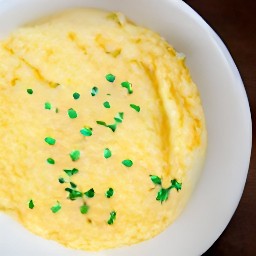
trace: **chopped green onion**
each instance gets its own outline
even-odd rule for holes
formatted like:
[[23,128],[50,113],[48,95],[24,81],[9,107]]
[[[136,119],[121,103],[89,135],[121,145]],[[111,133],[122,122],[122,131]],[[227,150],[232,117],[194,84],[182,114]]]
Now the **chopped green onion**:
[[112,155],[112,153],[109,148],[105,148],[104,151],[104,157],[107,159],[111,157]]
[[128,159],[125,160],[124,161],[123,159],[122,164],[127,167],[131,167],[133,164],[132,160]]
[[76,150],[73,151],[69,154],[71,159],[73,160],[71,161],[77,161],[80,157],[80,151]]
[[80,191],[70,188],[65,188],[65,191],[69,192],[69,196],[68,198],[73,201],[73,200],[77,200],[75,199],[79,198],[83,197],[83,195]]
[[70,181],[71,188],[76,188],[77,186],[75,183],[71,182]]
[[91,188],[91,189],[84,193],[88,198],[93,198],[95,194],[95,192],[93,188]]
[[73,98],[76,100],[80,98],[80,94],[76,92],[74,93],[73,94]]
[[103,106],[106,108],[110,108],[111,107],[109,102],[107,101],[103,103]]
[[97,124],[110,128],[114,133],[117,127],[117,125],[115,124],[108,125],[103,121],[96,121]]
[[134,104],[130,104],[130,107],[134,109],[135,111],[140,112],[140,106]]
[[32,209],[34,208],[34,203],[32,199],[28,202],[28,204],[29,208]]
[[93,87],[91,90],[91,96],[96,96],[98,93],[99,89],[97,87]]
[[114,118],[114,120],[118,123],[122,123],[124,117],[124,113],[123,112],[119,112]]
[[115,80],[115,76],[112,74],[107,74],[106,77],[105,77],[107,81],[113,83]]
[[66,182],[64,178],[61,177],[58,179],[60,181],[58,182],[62,184]]
[[50,145],[55,145],[56,141],[54,138],[50,137],[46,137],[45,140],[46,143]]
[[55,110],[55,113],[59,113],[59,109],[57,107]]
[[72,108],[71,107],[68,111],[68,116],[72,119],[78,118],[77,117],[78,115],[76,111]]
[[109,188],[106,192],[105,195],[107,198],[111,198],[114,194],[114,192],[113,188]]
[[70,177],[78,173],[80,171],[78,169],[74,168],[70,170],[66,169],[63,171]]
[[92,136],[92,133],[93,129],[89,127],[85,127],[81,129],[80,132],[82,135],[87,136]]
[[126,81],[124,82],[123,83],[122,81],[121,86],[127,89],[128,93],[128,94],[132,94],[133,93],[132,84],[130,82]]
[[33,90],[31,89],[27,89],[27,93],[31,95],[33,94]]
[[110,225],[112,225],[114,222],[116,218],[116,213],[117,212],[114,211],[110,212],[110,217],[107,223]]
[[52,205],[51,210],[53,213],[57,213],[61,208],[61,205],[58,200],[57,202],[53,207]]
[[158,193],[156,199],[157,200],[161,202],[162,204],[162,202],[167,200],[169,196],[170,189],[161,188]]
[[45,102],[45,109],[50,110],[51,110],[52,106],[51,103],[47,102]]
[[173,188],[174,188],[178,191],[181,190],[182,186],[182,183],[180,183],[175,179],[173,180],[171,180],[171,185],[170,189]]
[[52,158],[48,158],[47,161],[49,164],[54,165],[55,164],[55,160]]
[[155,175],[150,175],[151,181],[156,185],[161,185],[162,183],[161,178]]
[[89,208],[89,206],[85,204],[81,206],[80,209],[81,214],[86,214],[88,212]]

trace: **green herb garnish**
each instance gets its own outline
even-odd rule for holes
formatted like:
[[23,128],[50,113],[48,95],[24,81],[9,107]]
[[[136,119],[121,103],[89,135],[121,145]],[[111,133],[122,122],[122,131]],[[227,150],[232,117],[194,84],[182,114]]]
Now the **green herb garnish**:
[[116,213],[117,212],[114,211],[110,212],[110,217],[107,223],[110,225],[112,225],[114,222],[116,218]]
[[140,112],[140,106],[134,104],[130,104],[130,107],[134,109],[135,111]]
[[80,157],[80,151],[76,150],[73,151],[69,154],[71,159],[73,160],[71,161],[77,161]]
[[89,206],[85,204],[81,206],[80,209],[81,214],[86,214],[88,212],[89,208]]
[[55,110],[55,113],[59,113],[59,109],[57,107]]
[[93,188],[91,188],[91,189],[84,193],[88,198],[93,198],[95,194],[95,192]]
[[111,198],[114,194],[114,192],[113,188],[109,188],[106,192],[105,195],[107,198]]
[[93,87],[91,90],[91,96],[96,96],[98,93],[99,89],[97,87]]
[[112,153],[109,148],[105,148],[104,151],[104,157],[107,159],[111,157],[112,155]]
[[132,160],[128,159],[125,160],[124,161],[123,159],[122,164],[127,167],[131,167],[133,164]]
[[45,109],[47,110],[51,110],[52,106],[51,103],[47,102],[45,102]]
[[78,173],[80,171],[78,169],[74,168],[73,169],[69,170],[71,169],[65,169],[64,172],[70,177]]
[[122,123],[124,117],[124,113],[123,112],[119,112],[114,118],[114,120],[118,123]]
[[78,118],[77,117],[78,115],[76,111],[72,108],[71,107],[68,111],[68,116],[72,119]]
[[155,175],[150,175],[151,181],[156,185],[161,185],[162,183],[161,178]]
[[61,205],[59,201],[57,201],[57,202],[53,207],[52,205],[51,210],[53,213],[57,213],[61,208]]
[[162,186],[162,182],[161,178],[155,175],[150,175],[151,180],[155,185],[159,185],[160,187],[160,189],[157,194],[156,199],[157,200],[161,202],[161,203],[167,200],[168,200],[171,189],[176,189],[177,191],[181,190],[182,186],[182,183],[180,183],[175,179],[171,180],[171,186],[167,188],[163,188]]
[[107,81],[113,83],[115,80],[115,76],[112,74],[107,74],[106,77],[105,77]]
[[32,199],[28,202],[28,204],[29,208],[32,209],[34,208],[34,203]]
[[167,200],[169,196],[170,189],[161,188],[158,192],[157,195],[156,200],[160,201],[162,204],[162,202]]
[[123,83],[122,81],[121,86],[127,89],[128,93],[128,94],[132,94],[133,93],[132,84],[130,82],[126,81],[124,82]]
[[58,179],[60,181],[58,182],[62,184],[66,182],[64,178],[61,177]]
[[33,94],[33,90],[31,89],[27,89],[27,93],[31,95]]
[[73,201],[74,200],[76,200],[78,198],[84,197],[83,196],[82,192],[79,191],[71,188],[65,188],[65,191],[69,192],[69,194],[68,198]]
[[111,107],[109,102],[107,101],[103,103],[103,106],[106,108],[110,108]]
[[89,127],[85,127],[81,129],[80,132],[82,135],[87,136],[92,136],[92,133],[93,129]]
[[45,140],[46,143],[50,145],[55,145],[56,141],[54,138],[50,137],[46,137]]
[[74,93],[73,94],[73,98],[76,100],[80,98],[80,94],[76,92]]
[[116,124],[112,124],[108,125],[103,121],[96,121],[96,123],[102,126],[104,126],[110,128],[114,133],[117,127],[117,125]]
[[75,183],[71,182],[70,181],[71,188],[76,188],[77,186]]
[[47,161],[49,164],[54,165],[55,164],[55,160],[52,158],[48,158]]

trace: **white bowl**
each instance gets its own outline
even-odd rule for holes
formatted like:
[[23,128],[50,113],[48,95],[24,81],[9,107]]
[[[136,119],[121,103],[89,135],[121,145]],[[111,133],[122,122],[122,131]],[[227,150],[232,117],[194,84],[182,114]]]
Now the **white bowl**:
[[248,169],[251,147],[251,120],[249,106],[244,87],[237,69],[228,51],[220,39],[208,25],[188,6],[179,0],[71,0],[0,0],[0,39],[5,36],[17,27],[25,23],[57,11],[71,7],[98,7],[113,11],[121,11],[138,24],[156,31],[168,40],[177,50],[186,54],[187,58],[187,64],[190,69],[193,79],[198,86],[200,92],[207,121],[209,145],[204,170],[197,187],[183,214],[176,222],[165,231],[153,239],[131,246],[99,253],[89,253],[67,249],[52,241],[47,241],[28,232],[19,224],[2,214],[0,216],[0,255],[13,256],[20,255],[55,256],[59,255],[66,256],[90,255],[107,256],[162,256],[166,255],[189,256],[199,255],[206,251],[221,234],[230,220],[239,202],[244,186]]

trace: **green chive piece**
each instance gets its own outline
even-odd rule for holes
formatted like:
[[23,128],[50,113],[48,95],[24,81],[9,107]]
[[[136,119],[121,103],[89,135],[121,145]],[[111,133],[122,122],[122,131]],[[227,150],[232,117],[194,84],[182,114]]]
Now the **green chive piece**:
[[109,188],[106,192],[105,195],[107,198],[111,198],[114,194],[114,192],[113,188]]
[[151,181],[156,185],[161,185],[162,183],[161,178],[155,175],[150,175]]
[[51,110],[52,106],[51,103],[47,102],[45,102],[45,109],[47,110]]
[[124,161],[123,159],[122,164],[127,167],[131,167],[133,164],[132,160],[128,159],[125,160]]
[[34,208],[34,203],[32,199],[28,202],[28,204],[29,208],[32,209]]
[[71,107],[68,111],[68,116],[72,119],[78,118],[77,117],[78,115],[76,111],[72,108]]
[[75,183],[71,182],[70,181],[71,188],[76,188],[77,186]]
[[98,94],[99,90],[97,87],[93,87],[91,90],[91,96],[96,96]]
[[71,161],[77,161],[80,157],[80,151],[76,150],[73,151],[69,154],[71,159],[73,160]]
[[27,89],[27,93],[31,95],[33,94],[33,90],[31,89]]
[[80,209],[81,214],[86,214],[88,212],[89,208],[89,206],[85,204],[81,206]]
[[80,98],[80,94],[76,92],[74,93],[73,94],[73,98],[76,100]]
[[167,201],[169,196],[170,189],[169,188],[165,189],[166,188],[161,188],[158,193],[156,199],[157,200],[161,202],[162,203],[163,201]]
[[112,153],[109,148],[105,148],[104,151],[104,157],[107,159],[111,157],[112,155]]
[[121,86],[127,89],[128,93],[128,94],[132,94],[133,93],[132,84],[130,82],[126,81],[124,82],[123,83],[122,81]]
[[52,205],[51,210],[53,213],[57,213],[60,209],[61,211],[61,205],[59,201],[57,201],[57,202],[53,207]]
[[68,199],[72,200],[72,201],[77,199],[78,198],[84,197],[83,196],[83,195],[80,191],[70,188],[65,188],[65,191],[69,192],[69,194]]
[[105,77],[107,81],[113,83],[115,80],[115,76],[112,74],[107,74]]
[[114,222],[116,218],[116,213],[117,212],[114,211],[110,212],[110,217],[107,223],[110,225],[112,225]]
[[117,125],[115,124],[107,125],[105,122],[101,121],[96,121],[97,124],[110,128],[114,133],[117,127]]
[[84,193],[88,198],[93,198],[95,194],[95,192],[93,188],[91,188],[91,189]]
[[57,107],[55,110],[55,113],[59,113],[59,109]]
[[58,182],[62,184],[66,182],[64,178],[61,177],[58,179],[60,181]]
[[130,107],[134,109],[135,111],[140,112],[140,106],[134,104],[130,104]]
[[108,125],[106,126],[112,130],[112,132],[115,132],[117,127],[117,125],[115,124],[110,124],[112,125]]
[[114,120],[118,123],[122,123],[124,117],[124,113],[123,112],[119,112],[114,118]]
[[111,96],[112,95],[108,93],[107,96]]
[[171,185],[170,189],[173,188],[174,188],[178,191],[181,190],[182,186],[182,183],[180,183],[175,179],[173,180],[171,180]]
[[47,161],[49,164],[54,165],[55,164],[55,160],[52,158],[48,158]]
[[111,107],[109,102],[107,101],[103,103],[103,106],[106,108],[110,108]]
[[70,177],[78,173],[80,171],[78,169],[74,168],[70,170],[66,169],[63,171]]
[[92,133],[93,129],[89,127],[85,127],[81,129],[80,132],[82,135],[87,136],[92,136]]
[[46,143],[50,145],[55,145],[56,141],[54,138],[50,137],[46,137],[45,140]]

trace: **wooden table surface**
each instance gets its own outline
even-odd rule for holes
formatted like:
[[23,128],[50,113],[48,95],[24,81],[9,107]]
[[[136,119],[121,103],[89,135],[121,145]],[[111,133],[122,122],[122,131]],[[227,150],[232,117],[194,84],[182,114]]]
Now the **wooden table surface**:
[[[198,12],[223,40],[230,52],[241,74],[248,97],[252,114],[253,130],[254,135],[256,131],[256,0],[188,0],[184,1],[191,6],[194,10]],[[208,251],[203,256],[213,255],[214,256],[256,256],[256,140],[254,136],[253,140],[251,160],[249,171],[243,195],[238,207],[232,219],[226,229],[220,237]]]

